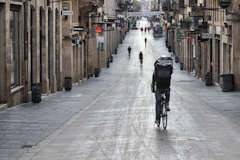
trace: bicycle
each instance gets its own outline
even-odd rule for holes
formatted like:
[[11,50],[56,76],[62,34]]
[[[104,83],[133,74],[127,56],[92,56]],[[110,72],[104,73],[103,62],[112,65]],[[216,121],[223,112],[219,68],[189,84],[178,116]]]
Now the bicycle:
[[166,91],[165,89],[162,93],[161,91],[161,112],[159,121],[156,122],[156,123],[159,129],[161,123],[162,121],[162,126],[165,131],[167,128],[168,116],[166,108],[167,103],[166,100],[166,94],[165,96]]

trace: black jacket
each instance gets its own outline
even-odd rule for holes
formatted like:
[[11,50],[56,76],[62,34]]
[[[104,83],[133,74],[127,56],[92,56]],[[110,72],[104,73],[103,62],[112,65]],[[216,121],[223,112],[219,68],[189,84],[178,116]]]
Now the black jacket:
[[139,59],[142,60],[143,58],[143,56],[142,51],[139,55]]

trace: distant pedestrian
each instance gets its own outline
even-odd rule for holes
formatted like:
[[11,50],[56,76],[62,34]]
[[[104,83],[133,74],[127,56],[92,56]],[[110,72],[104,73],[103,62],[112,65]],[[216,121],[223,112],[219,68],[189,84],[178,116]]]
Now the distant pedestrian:
[[142,51],[140,51],[139,56],[140,64],[144,63],[143,62],[143,55]]
[[129,59],[131,55],[131,50],[132,50],[131,46],[128,47]]

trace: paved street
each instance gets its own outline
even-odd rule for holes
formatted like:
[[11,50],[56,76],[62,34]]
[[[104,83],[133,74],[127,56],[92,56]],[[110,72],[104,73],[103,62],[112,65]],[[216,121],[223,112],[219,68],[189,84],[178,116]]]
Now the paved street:
[[[232,93],[222,93],[219,87],[205,87],[204,83],[185,72],[179,70],[178,64],[175,64],[172,80],[169,120],[167,132],[154,126],[154,111],[155,99],[150,89],[154,61],[160,54],[168,54],[164,39],[153,39],[152,33],[148,32],[145,33],[135,30],[129,32],[124,41],[119,47],[117,55],[114,55],[114,61],[109,69],[103,69],[99,78],[92,78],[88,81],[75,86],[71,92],[60,92],[43,98],[43,102],[39,104],[23,104],[0,112],[0,160],[136,160],[227,160],[238,160],[240,156],[239,148],[240,144],[239,135],[240,137],[240,94],[236,92]],[[143,67],[139,65],[138,54],[143,50],[144,58]],[[131,59],[128,59],[127,48],[130,44],[133,47]],[[145,47],[144,40],[145,36],[149,40]]]

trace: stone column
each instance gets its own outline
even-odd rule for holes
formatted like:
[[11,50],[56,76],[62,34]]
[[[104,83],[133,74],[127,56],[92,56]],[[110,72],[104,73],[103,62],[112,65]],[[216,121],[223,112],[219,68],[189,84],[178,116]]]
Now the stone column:
[[55,31],[56,33],[55,22],[55,10],[53,9],[48,11],[49,18],[48,21],[49,33],[48,37],[49,36],[49,53],[48,52],[49,56],[50,60],[49,59],[50,65],[49,63],[50,69],[50,90],[52,93],[56,92],[57,88],[56,83],[56,61],[55,63],[56,57],[56,49],[55,51],[56,46],[55,39],[56,41],[56,36]]
[[0,104],[3,103],[7,103],[10,92],[11,83],[11,74],[10,76],[11,71],[10,69],[11,65],[11,61],[10,44],[8,43],[10,40],[10,27],[9,29],[10,23],[9,15],[10,9],[10,0],[6,0],[5,3],[5,4],[0,10],[0,19],[2,23],[1,25],[0,32],[0,75]]
[[40,44],[39,46],[40,38],[39,33],[40,29],[39,12],[39,1],[36,1],[35,6],[35,8],[33,10],[33,22],[32,31],[33,29],[32,36],[32,54],[31,52],[32,60],[32,75],[32,82],[33,84],[41,82],[40,81]]
[[55,45],[56,57],[55,62],[56,60],[56,80],[57,86],[56,86],[58,91],[61,91],[63,89],[63,85],[62,70],[62,19],[60,13],[59,9],[58,11],[57,9],[55,15],[55,24],[56,32],[55,30],[56,34],[54,35],[56,35],[55,39],[56,44]]
[[[94,57],[95,59],[94,54],[95,42],[93,33],[90,32],[89,34],[88,45],[89,43],[88,50],[88,77],[93,76],[94,72]],[[93,30],[92,26],[93,28],[92,23],[92,19],[90,15],[89,20],[89,30],[91,31]]]
[[75,48],[77,48],[75,44],[73,47],[73,77],[72,78],[73,82],[76,82],[76,70],[77,66],[76,68],[77,62],[76,53],[77,49]]
[[82,80],[81,79],[81,67],[82,69],[81,64],[81,46],[79,43],[78,48],[78,81]]
[[[233,61],[233,72],[234,76],[235,86],[237,90],[240,90],[240,35],[240,22],[238,21],[233,21],[232,24],[232,37]],[[238,7],[240,3],[239,0],[233,0],[233,8],[234,12],[240,14],[239,9]],[[238,16],[237,18],[239,18]]]
[[[108,56],[107,57],[108,49],[108,31],[104,31],[103,35],[104,33],[104,51],[101,53],[102,55],[101,67],[106,67],[107,60]],[[105,29],[106,30],[107,30],[107,26],[106,23],[104,27]]]
[[47,24],[48,18],[47,19],[48,15],[48,14],[47,10],[42,9],[42,40],[43,44],[42,42],[42,93],[44,94],[48,94],[49,90],[49,86],[48,69],[48,22]]
[[79,72],[80,70],[79,75],[80,76],[79,79],[82,80],[83,78],[83,68],[84,70],[83,61],[83,44],[82,41],[79,47],[79,55],[80,61],[79,68],[80,66],[79,70],[80,68]]
[[[63,16],[62,25],[63,40],[62,45],[62,55],[63,73],[63,78],[66,77],[72,77],[73,79],[73,54],[72,39],[72,35],[70,31],[71,30],[72,22],[72,16]],[[70,10],[72,9],[71,1],[67,1],[69,2],[63,2],[65,3],[63,7],[64,8]]]

